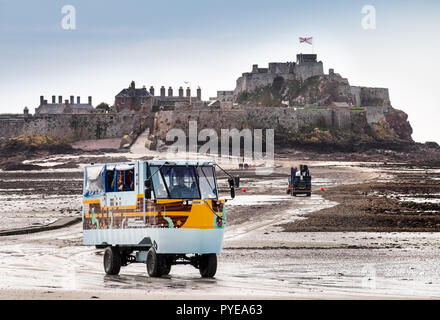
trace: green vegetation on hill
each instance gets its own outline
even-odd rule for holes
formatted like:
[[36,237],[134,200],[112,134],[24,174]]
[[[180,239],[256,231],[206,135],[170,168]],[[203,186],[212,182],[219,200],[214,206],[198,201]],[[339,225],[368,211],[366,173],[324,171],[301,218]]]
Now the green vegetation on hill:
[[281,91],[284,85],[284,81],[282,77],[278,77],[274,79],[273,84],[268,86],[255,89],[252,93],[245,92],[240,95],[236,101],[240,104],[246,104],[251,103],[261,105],[268,107],[276,107],[281,106],[282,96]]
[[347,86],[348,84],[341,78],[330,78],[326,76],[315,76],[307,79],[303,82],[296,80],[286,80],[281,77],[276,77],[272,84],[264,87],[258,88],[251,92],[243,92],[238,98],[237,102],[240,104],[256,104],[268,107],[282,106],[282,101],[288,101],[290,106],[304,106],[314,104],[324,106],[333,101],[339,101],[340,97],[339,90],[340,86]]
[[100,104],[95,107],[95,109],[109,111],[110,109],[110,108],[109,104],[105,103],[106,102],[101,102]]
[[56,139],[52,137],[48,136],[36,135],[24,135],[14,138],[4,138],[0,140],[0,154],[8,156],[12,153],[14,154],[19,153],[32,153],[38,151],[47,151],[53,153],[61,153],[72,150],[72,148],[67,140],[63,139]]

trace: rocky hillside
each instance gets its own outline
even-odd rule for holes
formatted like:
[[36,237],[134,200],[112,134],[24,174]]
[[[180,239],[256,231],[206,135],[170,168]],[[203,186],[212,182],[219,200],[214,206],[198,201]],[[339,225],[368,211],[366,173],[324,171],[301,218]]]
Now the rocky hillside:
[[25,170],[33,170],[33,165],[21,165],[22,161],[33,157],[51,154],[61,154],[74,152],[71,146],[67,141],[46,136],[34,135],[22,135],[15,138],[0,138],[0,169],[11,170],[17,168]]
[[[393,108],[388,100],[378,97],[364,94],[361,99],[369,105],[349,108],[351,115],[351,128],[343,130],[322,125],[304,128],[299,132],[286,132],[278,138],[296,145],[309,145],[347,148],[370,145],[376,147],[413,143],[412,136],[412,129],[405,112]],[[312,77],[303,82],[296,80],[290,80],[286,81],[280,77],[274,79],[272,85],[256,89],[252,92],[241,93],[237,100],[239,104],[251,106],[252,105],[277,108],[282,106],[287,100],[289,105],[307,109],[327,109],[335,102],[344,102],[352,106],[356,105],[355,96],[347,79],[343,78],[338,74],[332,74]],[[369,107],[384,107],[382,117],[376,121],[367,121],[366,113]]]

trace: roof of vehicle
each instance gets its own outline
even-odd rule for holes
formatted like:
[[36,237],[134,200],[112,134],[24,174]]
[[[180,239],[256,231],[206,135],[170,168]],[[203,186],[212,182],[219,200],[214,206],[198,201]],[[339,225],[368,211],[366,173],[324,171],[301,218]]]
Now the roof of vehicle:
[[96,163],[89,165],[85,166],[87,167],[94,166],[102,166],[106,165],[108,166],[112,166],[131,165],[137,162],[148,162],[149,165],[158,166],[166,165],[191,166],[211,166],[215,165],[215,161],[211,161],[181,160],[151,160],[149,161],[137,161],[125,162],[103,163]]
[[205,165],[210,166],[215,164],[215,162],[213,161],[205,161],[187,160],[153,160],[147,162],[151,165],[160,165],[158,166],[170,164],[171,165],[181,165],[196,166]]

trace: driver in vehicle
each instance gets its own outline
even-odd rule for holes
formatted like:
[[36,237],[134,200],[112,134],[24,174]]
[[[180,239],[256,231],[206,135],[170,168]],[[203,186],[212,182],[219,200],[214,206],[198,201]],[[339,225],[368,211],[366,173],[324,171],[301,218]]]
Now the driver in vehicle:
[[197,198],[197,194],[198,194],[197,190],[195,190],[196,186],[193,182],[192,188],[188,188],[185,184],[185,180],[183,176],[177,175],[175,178],[177,183],[178,184],[174,185],[170,191],[173,198],[186,198],[190,199]]

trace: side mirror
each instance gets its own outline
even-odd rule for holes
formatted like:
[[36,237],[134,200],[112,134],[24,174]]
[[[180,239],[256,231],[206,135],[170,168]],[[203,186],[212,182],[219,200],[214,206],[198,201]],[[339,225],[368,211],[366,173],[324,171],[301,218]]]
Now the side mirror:
[[239,188],[240,182],[240,177],[236,177],[228,179],[228,183],[230,188]]
[[147,179],[147,181],[146,179],[144,183],[145,189],[145,198],[147,199],[151,199],[152,195],[151,180],[152,179]]
[[145,198],[149,200],[150,198],[151,200],[152,194],[151,188],[147,188],[149,189],[145,189]]
[[234,177],[234,184],[235,188],[239,188],[240,186],[240,177]]

